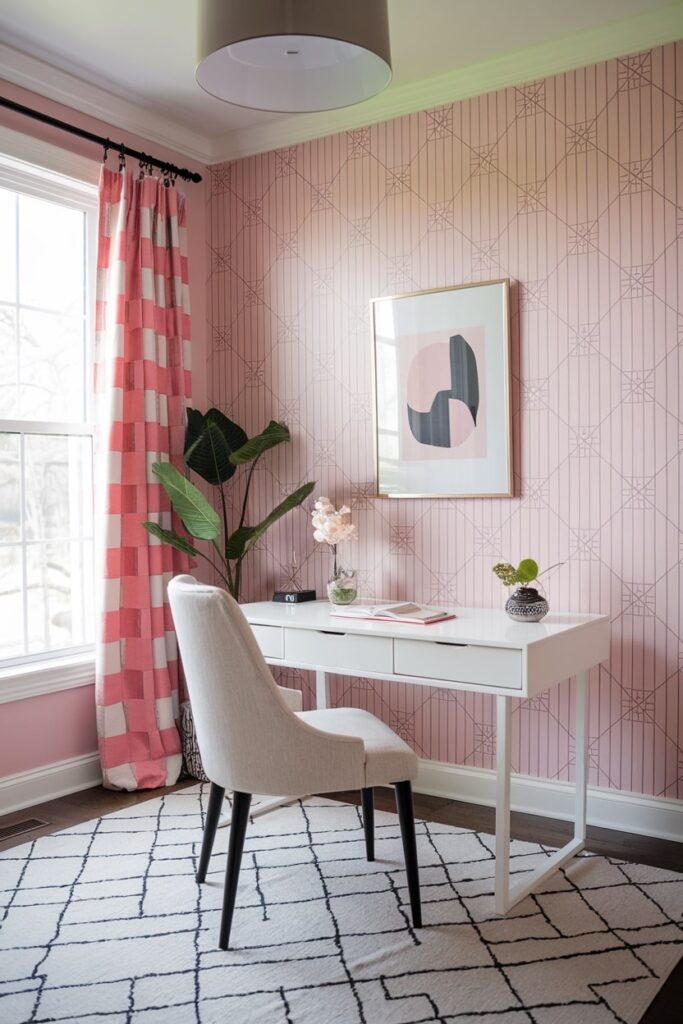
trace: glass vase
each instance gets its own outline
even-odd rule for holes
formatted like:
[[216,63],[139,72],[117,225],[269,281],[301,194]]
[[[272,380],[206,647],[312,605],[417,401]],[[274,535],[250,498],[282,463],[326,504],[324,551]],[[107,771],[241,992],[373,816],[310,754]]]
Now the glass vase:
[[338,564],[336,545],[333,549],[333,563],[327,585],[328,600],[332,603],[338,605],[350,605],[357,597],[357,578],[356,571],[352,569],[345,569]]
[[347,605],[352,603],[357,597],[357,577],[355,569],[340,569],[337,570],[337,574],[330,577],[327,583],[327,592],[329,601],[334,604],[339,605]]

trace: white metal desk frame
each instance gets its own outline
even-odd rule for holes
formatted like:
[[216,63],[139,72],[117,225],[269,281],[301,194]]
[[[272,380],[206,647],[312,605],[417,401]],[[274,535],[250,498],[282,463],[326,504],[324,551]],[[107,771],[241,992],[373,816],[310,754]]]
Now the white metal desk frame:
[[[575,765],[575,798],[574,837],[516,885],[510,885],[510,836],[511,716],[513,699],[524,699],[528,694],[496,693],[496,768],[495,911],[503,915],[533,891],[547,878],[584,848],[586,836],[587,752],[587,681],[589,668],[606,658],[610,624],[605,616],[558,615],[549,617],[547,625],[552,626],[552,620],[569,620],[559,637],[588,626],[593,627],[589,646],[588,663],[574,673],[576,681]],[[301,611],[306,605],[292,607],[263,602],[242,607],[263,649],[262,627],[275,627],[288,631],[345,635],[381,635],[392,639],[428,641],[460,647],[471,645],[443,638],[467,634],[460,628],[469,615],[500,616],[505,614],[488,610],[458,609],[458,620],[429,627],[348,619],[330,616],[327,602],[316,602],[317,626],[299,624],[295,616],[303,617]],[[328,672],[349,675],[364,676],[445,688],[486,692],[486,687],[466,685],[433,677],[414,679],[390,673],[370,672],[345,666],[334,669],[320,668],[310,663],[302,663],[300,658],[274,657],[265,649],[266,660],[273,666],[296,667],[315,672],[317,708],[329,707]],[[542,622],[538,627],[528,623],[522,626],[533,644],[541,641],[553,646],[553,636],[543,636]],[[290,801],[279,799],[268,801],[257,808],[256,813],[264,813]],[[525,634],[517,633],[508,649],[526,649],[529,643],[519,638]],[[535,688],[536,693],[556,684],[556,679],[547,686]],[[483,640],[484,654],[489,645]],[[587,658],[576,657],[579,664]],[[567,656],[566,642],[562,655]]]

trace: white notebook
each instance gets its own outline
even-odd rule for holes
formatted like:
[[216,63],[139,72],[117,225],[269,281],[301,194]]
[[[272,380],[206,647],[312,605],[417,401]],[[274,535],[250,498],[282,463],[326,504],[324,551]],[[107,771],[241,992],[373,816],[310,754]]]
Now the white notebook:
[[389,602],[380,604],[368,603],[357,603],[347,606],[333,606],[331,614],[335,616],[359,619],[371,619],[400,622],[415,624],[429,624],[457,617],[453,612],[420,605],[410,602]]

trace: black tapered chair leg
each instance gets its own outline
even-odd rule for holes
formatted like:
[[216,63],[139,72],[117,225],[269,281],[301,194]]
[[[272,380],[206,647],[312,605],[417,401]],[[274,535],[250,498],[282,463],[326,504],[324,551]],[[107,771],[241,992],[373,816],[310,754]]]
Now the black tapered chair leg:
[[371,862],[375,860],[374,849],[374,792],[372,787],[361,789],[362,812],[364,829],[367,861]]
[[422,920],[420,890],[412,791],[411,781],[404,781],[394,784],[397,808],[400,824],[408,886],[414,928],[422,928]]
[[198,883],[203,883],[205,880],[213,846],[225,792],[225,789],[215,784],[211,783],[200,857],[196,878]]
[[225,883],[223,909],[220,929],[219,948],[227,951],[228,946],[239,876],[251,800],[251,795],[235,791],[233,795],[232,816],[230,830],[229,847]]

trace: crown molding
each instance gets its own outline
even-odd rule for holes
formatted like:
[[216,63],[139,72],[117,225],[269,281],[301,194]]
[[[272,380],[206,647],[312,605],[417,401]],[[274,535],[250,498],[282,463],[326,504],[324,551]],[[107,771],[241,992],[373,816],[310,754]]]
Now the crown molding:
[[0,77],[14,84],[100,120],[107,124],[135,134],[144,139],[206,164],[214,158],[210,137],[182,126],[171,119],[118,96],[98,86],[89,83],[38,58],[29,55],[4,43],[0,43]]
[[248,128],[234,130],[212,140],[210,163],[217,163],[287,146],[372,124],[554,75],[667,43],[683,38],[683,2],[677,2],[640,15],[633,16],[488,60],[392,88],[372,99],[352,107],[321,113],[296,115]]
[[315,139],[561,73],[683,38],[683,1],[679,0],[673,4],[498,57],[395,87],[366,102],[335,111],[281,117],[273,121],[231,131],[213,138],[92,84],[9,45],[0,42],[0,76],[17,85],[204,164],[214,164]]

